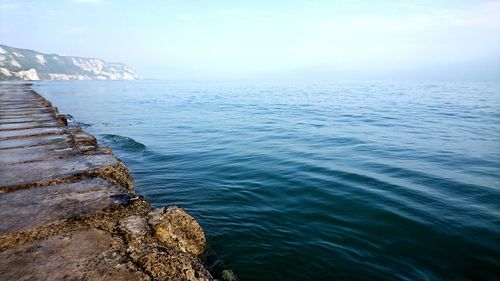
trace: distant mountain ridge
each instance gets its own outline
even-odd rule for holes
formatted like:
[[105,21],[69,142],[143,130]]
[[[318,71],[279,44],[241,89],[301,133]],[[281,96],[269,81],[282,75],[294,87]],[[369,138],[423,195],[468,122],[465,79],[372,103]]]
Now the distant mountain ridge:
[[133,80],[138,79],[138,75],[134,70],[122,63],[111,63],[100,59],[92,58],[85,58],[61,55],[40,53],[32,50],[16,48],[4,45],[0,45],[0,80]]

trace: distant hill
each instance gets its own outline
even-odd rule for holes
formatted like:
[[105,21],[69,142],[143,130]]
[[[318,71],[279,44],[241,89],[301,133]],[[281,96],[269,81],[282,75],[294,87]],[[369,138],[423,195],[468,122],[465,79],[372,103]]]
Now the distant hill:
[[95,58],[85,58],[51,54],[45,54],[26,49],[20,49],[3,45],[0,45],[0,80],[131,80],[138,79],[137,73],[127,66],[121,63],[111,63]]

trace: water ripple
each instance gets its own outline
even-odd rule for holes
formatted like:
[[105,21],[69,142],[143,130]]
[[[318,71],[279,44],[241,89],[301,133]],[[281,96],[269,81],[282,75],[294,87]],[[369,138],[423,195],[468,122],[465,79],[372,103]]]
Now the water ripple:
[[97,136],[100,143],[110,146],[131,170],[138,190],[156,206],[178,204],[189,210],[202,224],[208,239],[208,261],[214,269],[220,259],[236,272],[240,280],[497,280],[500,266],[500,129],[500,85],[496,83],[377,83],[301,84],[183,83],[159,81],[116,82],[67,82],[43,84],[38,90],[64,112],[71,112],[77,121],[90,125],[84,128]]

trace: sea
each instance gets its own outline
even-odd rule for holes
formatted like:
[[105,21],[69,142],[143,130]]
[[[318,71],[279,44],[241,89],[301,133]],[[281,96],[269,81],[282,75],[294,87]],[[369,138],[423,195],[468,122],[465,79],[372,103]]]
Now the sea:
[[137,191],[156,207],[174,204],[183,207],[199,221],[208,237],[204,263],[219,278],[222,270],[232,270],[239,280],[500,280],[500,82],[377,81],[316,83],[252,82],[206,82],[141,80],[137,81],[92,81],[36,82],[33,88],[58,107],[60,112],[70,114],[72,123],[96,136],[101,146],[109,146],[128,167],[134,179]]

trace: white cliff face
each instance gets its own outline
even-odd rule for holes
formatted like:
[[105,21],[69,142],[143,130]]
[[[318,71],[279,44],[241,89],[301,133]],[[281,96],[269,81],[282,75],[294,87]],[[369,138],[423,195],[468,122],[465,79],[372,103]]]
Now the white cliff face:
[[56,73],[50,73],[49,76],[50,76],[50,80],[96,80],[91,77],[87,75],[72,75]]
[[86,71],[93,72],[94,74],[98,74],[101,73],[104,65],[104,62],[100,60],[96,59],[91,59],[73,58],[72,60],[74,65],[77,66]]
[[37,72],[34,68],[32,68],[26,71],[20,71],[15,75],[18,77],[23,80],[40,80],[40,79]]
[[119,64],[109,63],[105,63],[104,61],[97,59],[72,58],[73,64],[78,67],[85,71],[90,72],[94,74],[96,79],[101,80],[133,80],[138,78],[136,74],[126,66]]
[[119,64],[110,63],[108,64],[103,61],[99,59],[72,58],[73,64],[78,67],[85,71],[93,73],[98,80],[133,80],[138,78],[136,74],[126,66]]
[[9,77],[13,76],[12,75],[12,73],[8,70],[6,68],[0,67],[0,73],[1,73],[6,76]]
[[109,63],[100,59],[75,57],[52,54],[48,55],[29,50],[13,48],[8,46],[0,45],[0,80],[26,80],[24,79],[41,80],[130,80],[139,79],[135,71],[123,64],[119,63]]

